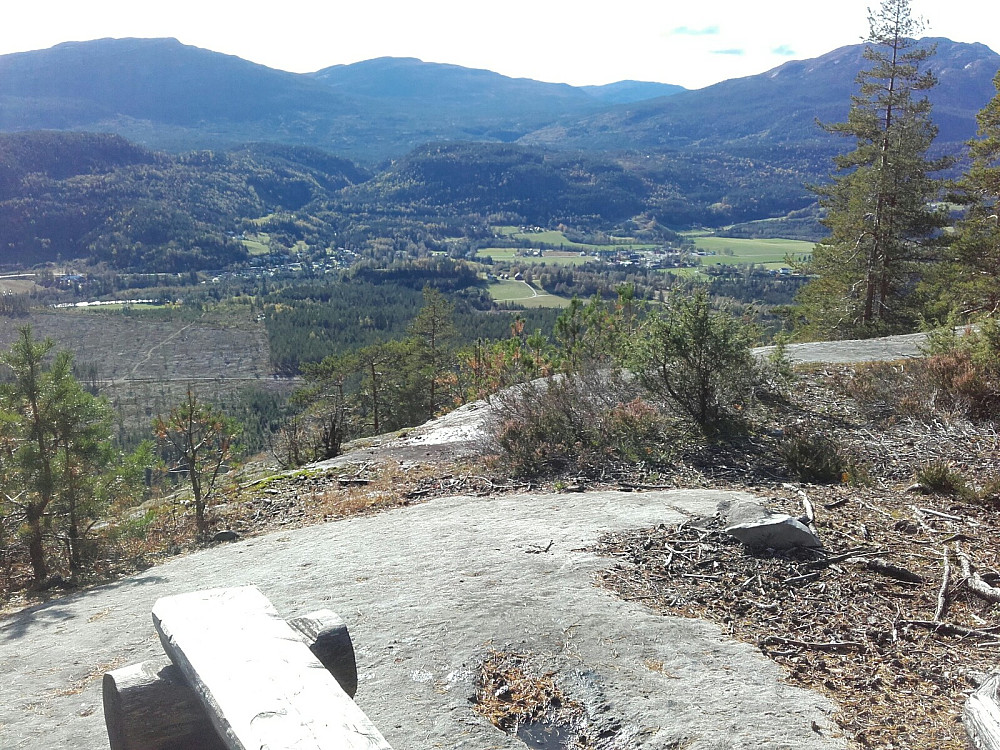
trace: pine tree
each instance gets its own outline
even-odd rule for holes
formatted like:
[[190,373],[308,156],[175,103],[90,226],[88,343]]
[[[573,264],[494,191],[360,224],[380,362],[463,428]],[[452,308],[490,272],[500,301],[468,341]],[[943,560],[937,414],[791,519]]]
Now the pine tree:
[[50,564],[45,541],[54,527],[62,534],[74,573],[82,564],[80,544],[87,519],[93,519],[96,512],[92,482],[110,459],[107,449],[110,437],[110,411],[106,402],[87,393],[72,375],[72,355],[62,351],[49,361],[55,343],[50,339],[36,341],[30,327],[23,327],[10,350],[0,356],[0,361],[9,368],[12,378],[0,391],[0,480],[8,508],[24,518],[24,535],[35,582],[40,584],[48,577]]
[[847,122],[822,126],[829,132],[855,139],[854,149],[835,158],[838,173],[831,184],[815,188],[826,211],[823,222],[831,234],[816,247],[810,271],[816,276],[800,293],[799,300],[807,334],[822,337],[872,336],[908,328],[916,319],[913,291],[925,265],[936,257],[936,244],[947,217],[932,206],[941,186],[931,175],[945,166],[945,162],[929,160],[928,151],[937,132],[930,119],[930,105],[924,93],[937,83],[933,73],[921,69],[935,51],[933,46],[918,45],[912,37],[924,29],[922,20],[912,18],[908,0],[883,0],[879,10],[869,15],[870,29],[864,56],[872,65],[859,74]]
[[453,348],[456,332],[453,320],[454,307],[439,290],[428,286],[423,290],[424,304],[409,328],[409,338],[413,343],[418,376],[425,384],[423,420],[432,417],[446,402],[446,389],[442,388],[443,382],[453,363]]
[[961,182],[961,187],[970,204],[965,216],[958,226],[958,238],[954,245],[956,262],[948,284],[941,285],[950,305],[959,316],[966,319],[981,314],[996,315],[1000,310],[1000,182],[1000,71],[993,80],[998,92],[977,116],[979,128],[979,138],[970,144],[971,165]]

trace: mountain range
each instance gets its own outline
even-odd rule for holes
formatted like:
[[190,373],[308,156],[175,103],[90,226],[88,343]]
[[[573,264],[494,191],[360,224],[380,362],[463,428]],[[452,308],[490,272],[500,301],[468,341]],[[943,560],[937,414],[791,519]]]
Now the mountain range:
[[[857,72],[865,66],[861,44],[842,48],[815,59],[791,62],[760,75],[726,81],[698,90],[632,80],[595,88],[546,83],[408,58],[383,58],[301,74],[284,72],[167,39],[118,39],[60,45],[49,50],[0,56],[0,265],[44,262],[60,257],[86,257],[118,268],[163,269],[219,268],[248,259],[238,233],[265,231],[282,247],[357,244],[388,235],[437,251],[450,247],[443,239],[475,235],[492,222],[624,231],[656,242],[688,226],[728,227],[730,232],[809,239],[823,236],[809,184],[821,182],[832,172],[832,156],[850,144],[816,126],[846,118]],[[937,39],[932,65],[941,84],[931,91],[938,150],[958,155],[976,130],[976,114],[993,97],[1000,56],[985,46]]]
[[[311,146],[370,164],[401,156],[417,146],[434,141],[501,141],[589,151],[666,151],[695,148],[741,153],[830,141],[814,122],[842,120],[846,115],[857,72],[863,67],[862,45],[846,46],[815,59],[789,62],[764,74],[729,80],[696,91],[659,83],[625,81],[605,86],[575,86],[506,77],[493,72],[403,58],[381,58],[300,75],[276,70],[238,58],[182,44],[175,39],[107,39],[62,44],[50,49],[0,56],[0,130],[56,129],[113,132],[150,147],[176,151],[225,147],[256,140]],[[957,144],[975,135],[975,114],[993,95],[992,78],[1000,67],[1000,56],[985,46],[931,38],[938,48],[931,64],[941,83],[931,94],[941,144]]]

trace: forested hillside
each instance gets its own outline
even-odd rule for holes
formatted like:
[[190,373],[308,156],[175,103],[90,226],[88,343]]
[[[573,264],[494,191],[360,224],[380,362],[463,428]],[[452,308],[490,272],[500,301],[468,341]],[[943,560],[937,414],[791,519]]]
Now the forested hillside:
[[[789,147],[793,153],[828,147],[828,140],[816,123],[841,121],[847,114],[857,72],[865,67],[864,45],[850,45],[814,59],[793,61],[758,75],[724,81],[699,90],[682,92],[670,97],[635,103],[581,118],[568,118],[522,138],[523,143],[564,148],[613,151],[631,149],[662,151],[686,149],[742,154],[767,159]],[[967,44],[932,38],[920,42],[926,46],[937,45],[937,52],[929,65],[941,84],[929,93],[939,131],[938,145],[951,149],[976,135],[975,115],[993,96],[992,78],[1000,66],[1000,55],[981,44]]]
[[37,132],[0,135],[0,266],[82,258],[123,270],[171,272],[232,267],[251,260],[244,236],[267,232],[271,252],[285,251],[299,243],[320,250],[358,250],[361,246],[449,250],[446,239],[475,239],[491,223],[549,226],[562,225],[603,232],[626,226],[629,234],[655,241],[690,225],[719,226],[739,221],[781,216],[809,205],[813,199],[803,185],[813,167],[804,153],[799,163],[778,169],[756,159],[721,155],[629,156],[617,157],[547,150],[510,144],[446,143],[424,146],[373,174],[348,161],[315,149],[272,144],[254,144],[227,151],[199,151],[176,155],[150,151],[113,135]]
[[235,238],[242,221],[282,210],[294,210],[368,176],[351,163],[308,148],[266,145],[250,146],[229,153],[195,152],[177,156],[151,152],[114,135],[39,132],[0,135],[0,264],[29,264],[60,259],[85,258],[117,268],[162,272],[225,267],[248,260],[247,248]]

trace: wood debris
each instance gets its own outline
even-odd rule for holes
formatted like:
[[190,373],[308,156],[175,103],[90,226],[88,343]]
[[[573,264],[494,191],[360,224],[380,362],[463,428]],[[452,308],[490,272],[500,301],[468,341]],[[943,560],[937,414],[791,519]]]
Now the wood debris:
[[[960,718],[966,698],[986,673],[1000,662],[1000,609],[992,595],[1000,591],[990,583],[1000,579],[1000,554],[994,541],[1000,528],[1000,515],[983,505],[949,498],[940,510],[923,508],[924,524],[899,524],[896,520],[913,518],[913,510],[903,493],[837,486],[810,488],[817,530],[826,549],[750,552],[723,532],[721,519],[608,535],[595,549],[617,560],[602,576],[602,583],[623,596],[673,615],[707,618],[785,667],[791,682],[828,693],[841,707],[837,722],[858,749],[964,750],[967,740]],[[785,497],[771,498],[787,512],[801,506],[801,496],[785,488]],[[951,568],[952,558],[962,564],[961,580]]]

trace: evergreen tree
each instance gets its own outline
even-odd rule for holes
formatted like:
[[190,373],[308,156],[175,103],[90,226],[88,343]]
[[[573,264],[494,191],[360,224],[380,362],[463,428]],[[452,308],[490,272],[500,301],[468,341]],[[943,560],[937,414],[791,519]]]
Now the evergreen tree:
[[101,490],[107,473],[118,460],[110,441],[112,413],[106,401],[89,394],[70,372],[71,357],[68,352],[60,352],[51,370],[51,387],[55,395],[52,417],[58,475],[57,492],[53,508],[57,522],[57,534],[65,546],[71,572],[77,574],[84,568],[84,543],[87,532],[102,516],[106,498]]
[[424,304],[409,328],[409,339],[413,341],[415,361],[419,377],[426,384],[423,420],[432,417],[445,403],[446,389],[441,387],[453,364],[454,343],[456,335],[453,317],[454,307],[439,290],[428,286],[423,290]]
[[884,0],[877,12],[870,12],[868,43],[863,55],[872,65],[859,74],[847,121],[823,126],[826,131],[855,139],[854,149],[834,159],[839,172],[831,184],[815,188],[827,213],[823,221],[831,234],[816,247],[810,271],[817,276],[798,295],[808,335],[827,337],[872,336],[905,329],[916,320],[913,291],[925,265],[935,258],[935,245],[947,216],[931,206],[941,186],[931,175],[946,163],[928,159],[928,151],[937,132],[930,119],[930,105],[924,93],[937,83],[933,73],[921,69],[934,52],[933,46],[918,46],[913,37],[923,29],[923,21],[912,18],[908,0]]
[[80,544],[89,519],[96,518],[94,481],[110,460],[109,445],[111,416],[106,402],[87,393],[72,375],[72,355],[62,351],[49,361],[55,342],[34,340],[30,327],[23,327],[11,349],[0,357],[0,361],[10,369],[13,378],[0,392],[0,478],[8,508],[23,516],[25,538],[34,579],[39,584],[48,578],[50,565],[46,550],[46,538],[55,525],[62,535],[68,551],[71,570],[78,571],[82,564]]
[[673,292],[667,305],[647,318],[641,331],[631,343],[629,366],[646,389],[674,406],[707,437],[714,437],[740,425],[745,417],[745,407],[753,401],[758,390],[764,387],[766,378],[751,350],[759,335],[758,329],[726,312],[713,310],[707,292],[701,288],[692,295]]
[[958,238],[954,245],[956,262],[953,268],[953,277],[940,286],[955,312],[964,318],[981,314],[995,315],[1000,309],[1000,178],[1000,71],[993,80],[998,92],[977,117],[979,126],[979,138],[970,144],[972,163],[961,182],[961,187],[970,203],[969,208],[958,227]]

